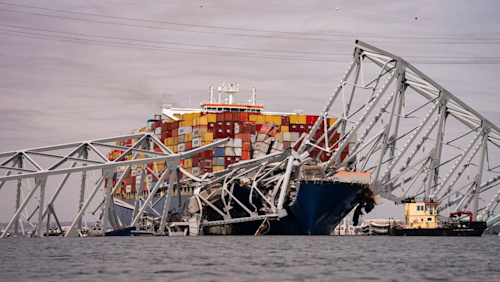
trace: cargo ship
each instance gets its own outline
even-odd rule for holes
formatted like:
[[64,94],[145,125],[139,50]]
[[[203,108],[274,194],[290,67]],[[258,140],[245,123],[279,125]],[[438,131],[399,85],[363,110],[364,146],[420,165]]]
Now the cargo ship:
[[438,221],[438,213],[437,208],[440,203],[429,201],[431,202],[416,202],[414,198],[405,200],[405,220],[406,226],[398,225],[392,225],[388,233],[393,236],[481,236],[486,229],[487,226],[485,221],[473,221],[473,215],[471,211],[466,211],[451,213],[449,217],[446,221],[442,222]]
[[[154,119],[148,120],[147,125],[139,130],[153,132],[172,153],[184,152],[226,138],[230,139],[224,146],[205,151],[180,161],[179,165],[187,173],[195,177],[222,172],[232,165],[244,161],[260,158],[267,155],[288,150],[297,145],[301,136],[310,132],[319,116],[296,113],[265,113],[263,104],[257,102],[254,88],[249,103],[237,103],[235,97],[239,91],[238,84],[226,85],[223,81],[218,90],[218,100],[214,96],[214,88],[210,86],[208,102],[202,102],[199,109],[173,108],[169,105],[162,105],[162,115],[156,115]],[[369,187],[370,174],[344,171],[327,180],[321,177],[307,177],[296,183],[294,196],[287,200],[286,206],[287,216],[278,220],[264,224],[254,221],[231,224],[229,233],[225,228],[206,228],[203,232],[207,234],[255,234],[257,229],[266,234],[320,234],[329,235],[342,218],[360,203],[369,211],[365,204],[373,196]],[[135,166],[126,176],[114,196],[117,214],[123,225],[129,225],[132,219],[135,200],[139,197],[146,198],[148,191],[158,183],[157,173],[165,169],[165,163],[149,163],[146,178],[141,180],[140,166]],[[180,177],[188,181],[182,181],[180,187],[175,186],[172,200],[169,209],[169,214],[179,219],[186,214],[185,202],[194,201],[193,192],[197,184],[190,182],[181,172]],[[159,216],[163,211],[166,190],[170,179],[167,175],[162,187],[154,197],[151,205],[146,210],[147,216]],[[331,153],[313,149],[308,153],[322,162],[326,161],[331,157]],[[249,188],[235,186],[235,193],[240,193],[239,199],[248,199]],[[137,140],[125,140],[116,145],[127,147],[131,147]],[[125,169],[119,168],[114,175],[114,186]],[[313,138],[317,139],[324,134],[324,127],[320,127]],[[108,157],[112,161],[121,152],[112,150]],[[218,215],[206,212],[203,217],[215,219]],[[158,227],[151,224],[147,232],[156,232]],[[273,141],[266,143],[258,141],[261,136]],[[331,118],[326,121],[329,126],[335,123],[336,118]],[[331,142],[337,142],[339,137],[337,133],[332,136]],[[240,211],[235,207],[230,213],[237,215]],[[342,153],[342,160],[348,153],[348,147]],[[362,181],[350,181],[361,176]],[[228,98],[222,99],[222,94],[227,94]],[[142,186],[143,190],[139,192],[136,188]],[[250,203],[257,206],[265,203]]]

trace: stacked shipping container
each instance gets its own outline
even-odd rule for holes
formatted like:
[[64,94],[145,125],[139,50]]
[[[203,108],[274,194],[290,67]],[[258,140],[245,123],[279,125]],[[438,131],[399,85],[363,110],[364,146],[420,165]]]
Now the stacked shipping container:
[[[223,170],[231,164],[244,160],[260,157],[267,154],[284,150],[293,146],[302,134],[310,131],[319,116],[301,115],[265,115],[241,112],[204,113],[194,113],[177,115],[178,121],[173,121],[172,119],[149,121],[147,127],[142,128],[141,132],[149,129],[154,132],[170,151],[175,153],[188,151],[195,148],[209,144],[220,139],[230,138],[226,145],[194,155],[180,162],[180,166],[190,173],[196,176]],[[117,197],[133,198],[143,184],[142,192],[152,188],[158,180],[155,174],[164,169],[166,163],[150,163],[145,179],[141,179],[142,174],[140,165],[135,166],[126,176],[118,191]],[[323,161],[327,160],[331,155],[316,149],[310,153]],[[130,148],[137,140],[126,140],[116,144]],[[108,156],[110,160],[115,160],[122,152],[113,150]],[[120,178],[124,168],[115,172],[113,184]],[[322,125],[315,135],[315,140],[325,133]],[[336,119],[327,119],[330,127]],[[332,142],[338,141],[338,136],[333,136]],[[168,176],[163,184],[169,183],[170,176]],[[324,146],[324,142],[320,142],[319,146]],[[157,151],[161,152],[160,148],[153,148]],[[347,151],[342,154],[345,157]]]

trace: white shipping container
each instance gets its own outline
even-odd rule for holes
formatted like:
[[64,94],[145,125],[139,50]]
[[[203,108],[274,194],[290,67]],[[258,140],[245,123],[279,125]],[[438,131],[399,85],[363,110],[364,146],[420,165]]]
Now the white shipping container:
[[184,152],[185,150],[185,144],[184,143],[180,143],[179,145],[178,143],[178,152]]
[[131,193],[131,185],[126,185],[125,193],[126,192],[127,193]]
[[135,165],[132,165],[132,169],[135,169],[133,170],[137,169],[137,164],[133,164]]
[[291,132],[291,142],[294,142],[298,140],[300,136],[299,132]]
[[194,176],[198,176],[200,172],[199,167],[193,167],[191,171],[191,172]]
[[236,134],[240,133],[240,125],[237,123],[235,123],[234,126],[234,133]]
[[226,142],[226,147],[234,147],[234,139],[232,138],[231,137],[227,143]]
[[159,136],[160,134],[161,136],[161,127],[157,127],[156,129],[155,127],[154,134]]
[[292,132],[283,132],[283,141],[286,142],[291,142],[292,140]]
[[131,172],[131,176],[133,177],[137,176],[137,171],[136,170],[132,170]]
[[185,141],[185,136],[183,135],[179,135],[178,138],[178,143],[184,143]]
[[151,184],[152,182],[152,175],[150,174],[149,173],[146,177],[146,179],[147,183]]
[[139,168],[135,171],[137,171],[137,177],[140,179],[142,175],[142,168]]
[[234,156],[234,148],[230,147],[226,147],[225,150],[225,156]]
[[224,157],[217,157],[213,158],[213,165],[216,166],[224,166],[225,162],[225,161]]
[[194,128],[193,131],[193,138],[196,137],[200,137],[200,133],[198,132],[200,132],[199,128]]
[[251,134],[251,143],[255,143],[256,141],[256,135],[255,134]]
[[259,142],[263,142],[268,136],[266,134],[260,133],[257,135],[257,137],[256,141]]
[[233,147],[236,148],[242,148],[242,139],[240,138],[235,138],[234,141]]
[[234,156],[238,156],[241,157],[242,153],[242,148],[234,148]]
[[275,146],[275,149],[279,151],[283,151],[283,143],[281,142],[276,142],[273,144],[276,144],[276,146],[273,145],[274,148]]
[[195,137],[197,138],[193,138],[192,143],[192,147],[195,148],[200,147],[201,145],[201,137]]
[[181,135],[187,134],[192,132],[192,127],[188,126],[184,126],[186,127],[179,127],[178,132],[179,135],[183,134]]

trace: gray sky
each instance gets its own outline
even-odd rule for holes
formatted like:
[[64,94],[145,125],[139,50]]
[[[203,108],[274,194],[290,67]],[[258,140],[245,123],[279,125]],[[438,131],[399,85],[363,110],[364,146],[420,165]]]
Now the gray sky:
[[[496,93],[500,87],[500,57],[496,52],[500,43],[500,2],[492,0],[471,1],[465,0],[443,1],[373,1],[367,0],[333,1],[195,0],[61,1],[0,0],[0,133],[0,152],[126,134],[132,129],[145,126],[146,120],[159,112],[163,103],[195,107],[207,97],[209,85],[218,85],[221,79],[239,83],[243,99],[248,99],[252,86],[257,87],[258,100],[263,100],[268,111],[290,111],[301,109],[310,115],[319,113],[350,62],[356,38],[405,58],[451,92],[496,124],[500,125],[500,96]],[[10,219],[10,208],[1,207],[0,221]]]

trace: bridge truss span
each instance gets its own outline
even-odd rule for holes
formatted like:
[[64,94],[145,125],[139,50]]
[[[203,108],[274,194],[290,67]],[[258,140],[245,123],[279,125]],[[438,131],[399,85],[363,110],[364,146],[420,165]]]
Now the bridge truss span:
[[[387,199],[400,203],[409,198],[416,197],[426,201],[435,201],[441,203],[440,210],[472,210],[476,219],[493,221],[499,218],[492,218],[500,200],[500,132],[499,128],[404,59],[357,40],[352,62],[333,93],[299,153],[312,150],[307,145],[318,128],[326,126],[325,118],[337,118],[335,122],[316,146],[332,155],[325,167],[325,173],[332,176],[339,168],[347,166],[354,170],[372,172],[371,186],[374,191]],[[336,143],[330,141],[335,133],[340,136]],[[350,151],[344,159],[346,148]]]

